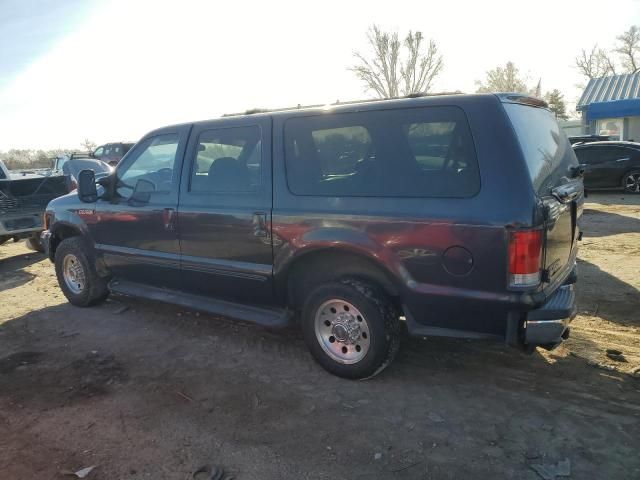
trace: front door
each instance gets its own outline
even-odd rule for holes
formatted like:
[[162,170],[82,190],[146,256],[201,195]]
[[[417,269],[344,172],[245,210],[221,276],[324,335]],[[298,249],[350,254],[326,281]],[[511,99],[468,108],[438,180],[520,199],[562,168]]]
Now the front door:
[[180,285],[179,248],[176,217],[178,200],[179,179],[183,154],[190,127],[185,126],[158,131],[144,139],[135,146],[125,161],[118,166],[115,174],[116,182],[110,193],[110,198],[98,200],[96,207],[98,219],[96,235],[96,250],[115,277],[165,287],[176,287]]
[[183,169],[178,211],[178,223],[180,235],[182,274],[185,288],[197,293],[233,301],[269,304],[273,301],[271,226],[271,119],[232,119],[213,121],[195,125],[191,134]]

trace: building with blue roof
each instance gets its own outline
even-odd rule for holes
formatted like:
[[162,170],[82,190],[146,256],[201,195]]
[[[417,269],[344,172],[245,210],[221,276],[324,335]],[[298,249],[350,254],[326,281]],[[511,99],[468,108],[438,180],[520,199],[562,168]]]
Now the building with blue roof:
[[590,80],[577,105],[577,110],[582,113],[583,123],[586,127],[587,133],[597,135],[609,135],[612,140],[629,140],[640,141],[640,71],[631,74],[607,76]]

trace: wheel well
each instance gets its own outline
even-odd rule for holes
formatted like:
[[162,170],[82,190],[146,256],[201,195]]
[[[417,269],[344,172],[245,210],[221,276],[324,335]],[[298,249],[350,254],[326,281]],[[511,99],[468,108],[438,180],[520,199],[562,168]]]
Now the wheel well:
[[55,257],[55,252],[59,244],[64,240],[68,238],[76,236],[80,236],[81,234],[76,228],[66,225],[61,225],[56,227],[50,240],[50,258],[53,260]]
[[317,285],[346,278],[358,279],[379,288],[391,297],[394,303],[398,304],[399,290],[390,274],[372,260],[360,254],[342,251],[333,251],[324,249],[305,254],[299,258],[287,269],[281,290],[285,298],[287,304],[297,309],[301,307],[305,296]]

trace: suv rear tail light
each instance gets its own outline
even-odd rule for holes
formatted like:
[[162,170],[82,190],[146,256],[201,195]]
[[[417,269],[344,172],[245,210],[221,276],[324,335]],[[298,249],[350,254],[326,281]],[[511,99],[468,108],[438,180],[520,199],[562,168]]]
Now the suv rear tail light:
[[510,233],[509,248],[509,287],[529,287],[536,286],[540,283],[541,275],[542,243],[543,235],[541,230],[519,230]]

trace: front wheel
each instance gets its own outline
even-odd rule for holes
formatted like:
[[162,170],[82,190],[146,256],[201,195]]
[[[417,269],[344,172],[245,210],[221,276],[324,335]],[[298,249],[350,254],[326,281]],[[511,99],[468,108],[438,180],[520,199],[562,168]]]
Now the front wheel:
[[344,378],[360,379],[374,376],[391,363],[399,347],[399,314],[387,296],[373,287],[359,281],[346,281],[321,285],[310,294],[303,308],[302,317],[302,329],[304,338],[315,360],[324,368],[331,373]]
[[55,252],[55,270],[59,285],[65,296],[71,304],[84,307],[96,304],[103,300],[108,296],[107,282],[97,274],[93,260],[93,254],[81,237],[71,237],[62,241]]
[[631,193],[638,194],[640,193],[640,171],[633,171],[626,174],[623,179],[623,185],[625,192]]

